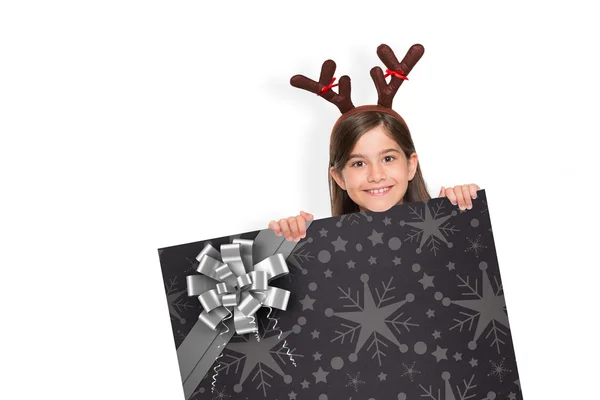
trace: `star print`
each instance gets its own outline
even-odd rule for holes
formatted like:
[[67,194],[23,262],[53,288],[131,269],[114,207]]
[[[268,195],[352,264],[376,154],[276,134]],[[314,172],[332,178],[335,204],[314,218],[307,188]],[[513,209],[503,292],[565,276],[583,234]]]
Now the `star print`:
[[451,262],[450,261],[446,267],[450,270],[455,270],[455,263]]
[[351,260],[347,263],[349,269],[354,269],[355,267],[355,262]]
[[456,354],[452,357],[454,357],[456,361],[462,360],[462,354],[460,353],[454,353]]
[[327,232],[329,232],[323,228],[318,232],[320,233],[320,237],[325,237],[327,236]]
[[271,369],[283,377],[285,374],[273,357],[272,349],[284,341],[291,331],[282,333],[282,335],[275,335],[265,338],[263,338],[259,341],[230,342],[227,346],[227,348],[235,352],[245,355],[245,361],[240,380],[243,383],[257,365],[262,363],[262,369],[265,366]]
[[312,334],[313,339],[318,338],[319,338],[320,332],[315,329],[312,333],[311,331],[311,336]]
[[434,339],[438,339],[441,338],[441,334],[440,332],[436,330],[432,335],[434,338]]
[[302,389],[307,389],[309,386],[309,382],[305,380],[302,382],[301,383]]
[[396,265],[396,266],[400,264],[401,264],[401,258],[397,257],[395,257],[393,261],[394,265]]
[[434,287],[433,281],[434,277],[435,276],[428,276],[425,272],[424,275],[422,279],[417,282],[421,283],[423,285],[423,289],[427,289],[429,287]]
[[290,400],[295,400],[296,398],[297,393],[296,395],[296,393],[292,391],[292,393],[291,391],[288,395]]
[[299,301],[302,305],[302,311],[304,311],[308,309],[313,310],[314,310],[313,306],[315,301],[315,299],[312,299],[307,295],[306,294],[304,299]]
[[330,269],[328,269],[325,271],[324,272],[326,278],[331,278],[332,276],[332,271]]
[[383,222],[385,225],[386,226],[390,225],[391,223],[391,219],[389,217],[385,217],[383,221]]
[[437,361],[438,362],[442,360],[443,359],[447,360],[447,349],[443,349],[438,345],[436,350],[432,353],[431,354],[435,356]]
[[435,316],[434,312],[435,314],[435,311],[430,309],[426,312],[426,316],[427,314],[428,318],[431,318]]
[[474,367],[478,365],[478,361],[475,359],[473,357],[469,363],[472,367]]
[[321,360],[321,358],[322,354],[318,352],[316,352],[313,356],[315,361]]
[[324,371],[320,366],[318,370],[318,371],[312,374],[315,376],[316,380],[315,384],[316,383],[321,382],[327,383],[326,378],[329,373],[329,372]]
[[512,392],[510,392],[508,396],[508,399],[511,400],[516,400],[516,394]]
[[379,233],[374,230],[370,236],[368,236],[369,241],[370,239],[374,247],[377,244],[383,244],[383,242],[382,237],[383,233]]
[[380,380],[381,381],[386,380],[387,374],[386,374],[382,372],[378,375],[378,377]]
[[345,246],[348,242],[348,241],[343,240],[339,235],[338,237],[335,241],[331,242],[334,246],[335,250],[335,252],[340,251],[346,251]]
[[520,391],[521,389],[520,381],[519,379],[515,381],[514,380],[514,384],[516,384],[519,388]]
[[376,258],[372,256],[371,256],[368,261],[370,264],[371,265],[376,264]]

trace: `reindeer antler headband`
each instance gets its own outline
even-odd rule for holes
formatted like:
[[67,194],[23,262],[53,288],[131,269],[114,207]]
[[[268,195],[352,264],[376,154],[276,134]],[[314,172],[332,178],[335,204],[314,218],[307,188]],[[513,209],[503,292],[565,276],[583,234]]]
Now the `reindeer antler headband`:
[[[296,75],[291,78],[290,82],[292,86],[314,93],[337,106],[342,114],[335,124],[334,128],[346,118],[357,113],[367,111],[377,111],[390,114],[404,122],[403,118],[391,108],[394,96],[412,69],[424,54],[424,47],[419,44],[412,45],[400,63],[391,48],[384,43],[377,47],[377,55],[387,68],[385,75],[380,67],[376,66],[371,69],[370,74],[376,87],[378,95],[378,105],[366,105],[355,107],[351,100],[351,88],[350,79],[346,74],[339,79],[339,84],[334,84],[335,80],[334,75],[337,66],[333,60],[326,60],[322,66],[320,77],[318,83],[302,75]],[[332,88],[339,85],[339,93],[335,93]],[[386,83],[386,76],[391,76],[391,83]]]

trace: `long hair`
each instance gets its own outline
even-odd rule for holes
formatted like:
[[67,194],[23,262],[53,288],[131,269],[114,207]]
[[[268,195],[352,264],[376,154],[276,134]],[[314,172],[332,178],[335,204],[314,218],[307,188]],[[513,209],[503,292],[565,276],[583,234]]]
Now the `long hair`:
[[[396,141],[408,159],[412,153],[416,152],[415,147],[407,125],[390,114],[374,111],[365,111],[348,117],[343,121],[332,131],[330,143],[330,162],[329,167],[333,167],[340,173],[347,162],[353,148],[361,136],[369,130],[381,125],[391,138]],[[328,177],[332,217],[360,211],[359,207],[337,183],[332,177],[328,170]],[[418,163],[413,180],[409,181],[406,193],[403,199],[403,203],[424,201],[431,199],[419,165]]]

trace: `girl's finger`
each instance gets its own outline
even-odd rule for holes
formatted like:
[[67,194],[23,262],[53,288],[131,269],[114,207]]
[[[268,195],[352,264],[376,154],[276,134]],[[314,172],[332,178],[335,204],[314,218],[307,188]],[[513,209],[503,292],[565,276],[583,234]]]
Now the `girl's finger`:
[[451,204],[456,205],[457,205],[457,198],[455,194],[454,193],[453,188],[446,188],[445,191],[446,197],[450,200]]
[[273,220],[272,220],[269,224],[268,228],[272,229],[275,233],[277,236],[281,236],[281,228],[277,222]]
[[298,229],[299,237],[300,239],[305,237],[306,235],[306,222],[304,217],[302,216],[297,216],[296,219],[298,225]]
[[477,191],[479,190],[479,186],[475,184],[470,184],[469,187],[470,193],[472,198],[475,199],[477,198]]
[[280,221],[279,219],[279,224],[286,239],[286,240],[291,241],[292,239],[290,229],[290,227],[287,220],[285,219],[281,219]]
[[462,191],[462,188],[459,186],[455,187],[454,188],[454,192],[457,199],[458,205],[461,210],[464,210],[466,207]]
[[297,221],[295,217],[290,217],[289,216],[288,221],[290,228],[292,239],[293,240],[295,241],[299,241],[298,225]]
[[438,198],[443,197],[445,197],[445,189],[442,185],[439,195],[438,193]]
[[468,185],[463,185],[461,186],[463,197],[464,197],[464,201],[467,209],[472,209],[472,204],[469,187]]
[[315,217],[311,214],[303,211],[300,211],[301,215],[307,220],[305,221],[312,221],[314,218]]

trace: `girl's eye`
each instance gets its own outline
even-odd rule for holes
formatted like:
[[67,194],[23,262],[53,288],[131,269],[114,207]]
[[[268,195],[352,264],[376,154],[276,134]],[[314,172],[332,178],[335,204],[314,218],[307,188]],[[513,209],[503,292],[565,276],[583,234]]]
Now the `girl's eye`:
[[391,159],[387,162],[390,162],[396,158],[393,156],[387,156],[383,159],[389,159],[387,158]]
[[362,164],[363,162],[361,161],[357,161],[355,162],[350,166],[355,167],[359,166],[356,164]]

